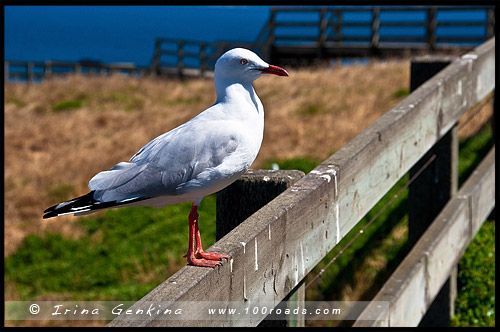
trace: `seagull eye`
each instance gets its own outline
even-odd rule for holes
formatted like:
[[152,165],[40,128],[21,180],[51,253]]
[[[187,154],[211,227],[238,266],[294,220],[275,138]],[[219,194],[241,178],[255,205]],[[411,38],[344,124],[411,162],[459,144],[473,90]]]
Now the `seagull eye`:
[[245,65],[248,63],[248,60],[244,58],[243,58],[240,60],[240,64]]

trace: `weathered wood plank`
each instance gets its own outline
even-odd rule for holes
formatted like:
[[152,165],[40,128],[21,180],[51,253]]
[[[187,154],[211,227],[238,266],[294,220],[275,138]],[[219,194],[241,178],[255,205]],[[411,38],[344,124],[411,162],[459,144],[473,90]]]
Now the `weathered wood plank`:
[[[420,321],[443,285],[448,278],[452,269],[456,266],[463,253],[476,234],[478,229],[495,205],[494,195],[495,191],[494,175],[495,171],[495,149],[493,148],[462,187],[454,198],[449,202],[375,297],[372,301],[390,301],[390,314],[380,317],[385,320],[389,318],[389,322],[373,321],[364,320],[364,316],[377,309],[368,307],[361,315],[354,326],[377,326],[385,323],[391,326],[417,326]],[[425,273],[423,281],[420,274],[415,272],[416,267],[423,264]],[[411,306],[412,317],[410,318],[403,305],[405,303]],[[411,284],[420,284],[418,288],[407,287]],[[481,221],[474,220],[476,216],[481,216]],[[475,204],[471,202],[483,201],[483,204]],[[474,222],[478,224],[474,231],[473,228]],[[417,299],[425,298],[424,302]]]
[[446,210],[437,217],[437,225],[433,227],[430,232],[422,237],[420,247],[420,252],[425,254],[427,258],[427,278],[426,297],[429,301],[429,306],[439,291],[450,274],[452,268],[456,266],[460,257],[470,241],[471,241],[469,229],[469,208],[465,199],[457,198],[450,201]]
[[[461,197],[464,196],[468,197],[470,207],[471,215],[470,217],[472,222],[470,231],[472,235],[476,234],[483,222],[491,212],[495,205],[495,167],[486,168],[486,165],[482,164],[474,170],[474,171],[469,177],[470,180],[465,183],[457,194]],[[494,159],[495,152],[494,150],[489,152],[487,158]]]
[[[277,305],[340,240],[439,138],[441,125],[439,113],[456,113],[455,123],[459,116],[453,109],[442,106],[441,98],[452,98],[445,94],[445,87],[456,84],[456,74],[469,69],[469,80],[478,75],[494,75],[494,71],[485,71],[477,62],[489,64],[482,57],[494,57],[494,39],[488,43],[488,52],[478,53],[476,58],[470,57],[472,63],[460,61],[455,62],[444,70],[438,81],[434,79],[423,85],[402,102],[397,105],[328,159],[238,226],[209,249],[227,253],[232,256],[232,261],[214,270],[190,266],[186,266],[139,301],[136,306],[145,301],[231,301],[239,304],[238,309],[242,309],[249,304],[270,303]],[[146,325],[151,326],[171,324],[182,325],[193,325],[200,321],[182,322],[157,321],[153,315],[148,321],[140,322],[141,326]],[[255,315],[248,321],[234,320],[223,323],[229,325],[257,325],[266,315]],[[109,326],[130,326],[135,324],[118,317]],[[461,93],[460,98],[471,98],[470,104],[479,97],[474,93]],[[222,325],[221,321],[213,320],[204,323],[213,326]]]

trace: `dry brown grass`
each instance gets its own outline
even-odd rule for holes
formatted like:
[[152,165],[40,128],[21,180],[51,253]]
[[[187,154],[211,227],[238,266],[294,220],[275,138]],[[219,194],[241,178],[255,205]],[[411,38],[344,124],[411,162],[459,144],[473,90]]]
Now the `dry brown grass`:
[[[54,79],[38,84],[7,84],[4,89],[5,99],[5,255],[11,254],[28,233],[40,233],[45,229],[61,232],[69,236],[78,237],[80,233],[74,217],[68,216],[42,222],[42,212],[45,208],[62,200],[86,193],[89,179],[95,174],[131,157],[139,148],[155,137],[188,120],[212,104],[215,99],[212,80],[196,79],[183,82],[152,79],[133,79],[120,76],[102,77],[73,76],[64,80]],[[403,98],[395,95],[396,91],[407,88],[409,84],[409,60],[342,67],[290,70],[290,78],[264,77],[255,82],[255,87],[265,106],[266,112],[264,143],[253,168],[260,168],[266,160],[273,158],[281,159],[307,156],[321,161],[338,149]],[[74,109],[58,110],[65,101],[78,102]]]

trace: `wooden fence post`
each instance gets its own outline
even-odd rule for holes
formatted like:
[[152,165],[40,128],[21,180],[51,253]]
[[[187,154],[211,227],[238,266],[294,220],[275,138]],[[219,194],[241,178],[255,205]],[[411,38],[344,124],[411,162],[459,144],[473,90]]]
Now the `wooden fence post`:
[[269,32],[267,40],[267,52],[270,63],[275,63],[277,59],[275,57],[274,47],[275,39],[275,28],[276,10],[272,8],[269,20]]
[[161,38],[157,38],[155,42],[155,49],[153,59],[152,68],[152,72],[153,72],[158,76],[162,75],[161,74],[161,65],[160,61],[161,51],[161,45],[162,41]]
[[178,40],[178,49],[177,58],[178,64],[177,62],[178,68],[178,74],[180,78],[183,78],[183,72],[184,66],[183,59],[184,55],[184,51],[183,46],[184,48],[184,43],[181,39],[179,42]]
[[[216,239],[219,240],[246,219],[269,202],[279,195],[298,180],[304,176],[303,172],[296,170],[250,170],[238,180],[229,186],[217,193],[216,206]],[[305,288],[303,283],[297,286],[282,302],[286,302],[290,308],[296,307],[299,302],[304,308],[305,292]],[[263,320],[259,326],[304,326],[304,317],[291,317],[288,321],[267,320]]]
[[370,45],[372,54],[374,55],[378,54],[379,41],[380,37],[379,35],[380,19],[380,7],[374,7],[372,11],[372,23],[371,40]]
[[336,36],[334,40],[336,41],[336,44],[342,44],[342,39],[343,37],[342,32],[343,20],[343,16],[342,18],[343,12],[340,10],[336,10],[337,17],[337,21],[335,25]]
[[28,84],[29,83],[34,81],[34,63],[30,62],[28,62],[26,66],[27,73],[26,75]]
[[487,40],[495,35],[495,9],[494,7],[492,8],[487,9],[487,25],[486,34]]
[[326,57],[326,44],[327,36],[326,34],[328,22],[327,17],[327,11],[325,7],[322,7],[320,11],[320,25],[318,43],[319,58],[323,61]]
[[[458,186],[458,126],[455,124],[410,170],[410,177],[414,175],[432,156],[436,156],[432,162],[416,179],[409,187],[409,223],[408,240],[411,247],[415,244],[428,227],[444,207],[450,198],[457,192]],[[444,285],[420,323],[420,326],[447,326],[450,318],[454,311],[454,303],[456,295],[456,267],[448,280]],[[411,86],[409,90],[413,91],[453,61],[457,57],[449,56],[423,56],[412,59],[411,66]]]
[[428,9],[427,14],[427,42],[428,50],[430,51],[434,51],[436,46],[436,36],[437,20],[436,16],[437,12],[437,8],[436,7],[432,7]]
[[52,74],[52,61],[50,60],[46,60],[45,63],[44,74],[45,78],[51,78]]
[[207,69],[207,63],[206,48],[207,44],[205,43],[201,43],[200,46],[200,52],[199,56],[200,62],[200,77],[204,77],[205,73]]
[[9,78],[9,69],[10,65],[8,61],[5,61],[4,64],[4,81],[5,83],[8,82]]

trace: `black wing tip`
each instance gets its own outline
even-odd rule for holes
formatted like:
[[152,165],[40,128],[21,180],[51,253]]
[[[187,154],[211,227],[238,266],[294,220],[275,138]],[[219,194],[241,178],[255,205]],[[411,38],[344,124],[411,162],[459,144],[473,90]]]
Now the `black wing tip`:
[[44,219],[50,218],[52,217],[56,217],[58,214],[55,212],[56,208],[59,204],[56,204],[44,210],[43,220]]
[[88,193],[65,202],[63,203],[68,203],[58,209],[57,207],[61,204],[57,204],[48,208],[44,212],[43,219],[46,219],[58,216],[63,214],[76,213],[81,212],[74,208],[81,206],[90,205],[90,211],[104,209],[116,206],[124,205],[130,203],[140,201],[151,198],[152,197],[138,197],[134,199],[124,202],[117,202],[113,201],[109,202],[100,202],[94,199],[93,197],[95,190]]
[[97,202],[93,199],[93,195],[95,191],[91,191],[86,194],[69,200],[62,203],[69,203],[59,208],[57,208],[61,203],[52,206],[44,210],[43,220],[44,219],[46,219],[58,216],[58,215],[69,212],[71,208],[75,206],[75,203],[84,202]]
[[[58,215],[54,212],[52,211],[48,213],[47,212],[44,216],[43,214],[43,219],[46,219],[51,218],[56,216]],[[48,211],[43,211],[46,212]]]
[[60,204],[55,204],[57,205],[54,205],[44,210],[44,213],[47,213],[55,210],[55,208]]

